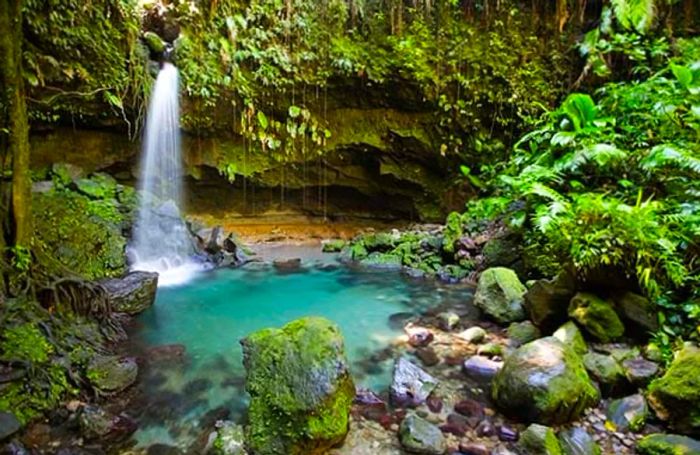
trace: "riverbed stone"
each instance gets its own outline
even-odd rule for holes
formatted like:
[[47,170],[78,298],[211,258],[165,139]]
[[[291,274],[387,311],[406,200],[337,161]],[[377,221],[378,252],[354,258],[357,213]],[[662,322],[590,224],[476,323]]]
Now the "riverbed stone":
[[250,396],[249,421],[247,440],[248,447],[253,453],[265,455],[282,453],[295,454],[315,454],[322,453],[342,441],[348,430],[350,408],[355,395],[355,387],[349,371],[344,349],[344,341],[337,326],[322,317],[306,317],[291,322],[279,329],[274,328],[264,329],[251,334],[241,341],[243,352],[243,362],[246,369],[246,390]]
[[399,438],[402,445],[405,450],[410,453],[432,455],[443,455],[447,449],[447,445],[444,437],[440,429],[433,424],[415,414],[409,414],[401,423],[399,431]]
[[590,352],[583,355],[583,362],[588,373],[598,382],[601,387],[601,391],[606,395],[610,395],[621,389],[625,384],[626,380],[624,370],[620,365],[612,356],[594,352]]
[[101,286],[106,290],[108,298],[114,311],[134,315],[142,312],[151,307],[155,301],[158,279],[158,274],[153,272],[136,271],[128,274],[121,278],[108,279],[100,281]]
[[480,275],[473,303],[489,317],[499,323],[504,324],[525,320],[524,297],[526,289],[513,270],[502,267],[494,267],[486,270]]
[[573,348],[574,351],[580,355],[584,355],[588,351],[588,347],[577,325],[573,321],[568,321],[555,331],[552,336],[560,340],[564,344]]
[[480,355],[475,355],[464,361],[462,369],[465,375],[472,380],[479,382],[490,382],[502,368],[504,362],[493,360],[488,357]]
[[696,455],[700,454],[700,441],[681,435],[656,433],[646,436],[639,441],[636,448],[638,454],[643,455]]
[[134,357],[107,356],[96,356],[89,364],[87,368],[87,376],[93,387],[101,393],[106,394],[115,394],[124,390],[133,384],[136,380],[138,372],[138,366]]
[[438,380],[433,377],[404,357],[400,357],[397,361],[394,368],[392,384],[390,390],[390,397],[393,404],[400,407],[409,406],[417,406],[425,402],[430,394],[438,386]]
[[693,346],[685,346],[677,355],[664,375],[651,383],[648,388],[648,395],[649,403],[661,420],[668,422],[671,429],[682,434],[695,435],[700,434],[700,349]]
[[587,373],[580,357],[569,347],[552,337],[546,337],[526,344],[517,349],[507,357],[502,368],[496,375],[493,382],[492,396],[496,404],[503,413],[526,422],[533,422],[548,425],[568,422],[580,416],[585,409],[596,404],[599,399],[599,392],[594,386]]
[[601,449],[588,432],[584,428],[578,427],[572,427],[572,428],[560,431],[558,438],[563,455],[601,455]]
[[526,309],[533,323],[545,331],[554,329],[566,321],[568,304],[575,293],[576,285],[575,279],[570,273],[563,271],[551,279],[545,279],[537,280],[527,291],[524,297]]
[[618,338],[624,334],[624,327],[611,302],[603,299],[591,293],[577,293],[571,300],[568,310],[569,316],[575,320],[591,335],[602,342],[608,342]]
[[453,312],[443,312],[438,315],[438,319],[439,327],[443,330],[447,331],[451,331],[455,329],[459,325],[460,321],[460,316]]
[[526,430],[522,432],[520,436],[519,445],[524,449],[525,453],[543,455],[561,455],[562,453],[560,445],[554,430],[550,427],[538,424],[531,424]]
[[636,432],[641,430],[644,426],[649,412],[646,400],[642,394],[635,394],[627,397],[615,400],[609,404],[606,415],[607,422],[611,423],[617,431],[631,431]]
[[482,342],[486,338],[487,332],[483,328],[476,326],[467,329],[459,333],[457,336],[461,339],[470,343],[477,344]]
[[21,425],[17,418],[12,413],[6,412],[0,412],[0,442],[4,441],[15,434],[21,429]]
[[534,340],[541,337],[541,331],[530,321],[523,321],[521,322],[515,322],[510,325],[507,330],[507,334],[510,340],[512,345],[516,346],[516,347]]

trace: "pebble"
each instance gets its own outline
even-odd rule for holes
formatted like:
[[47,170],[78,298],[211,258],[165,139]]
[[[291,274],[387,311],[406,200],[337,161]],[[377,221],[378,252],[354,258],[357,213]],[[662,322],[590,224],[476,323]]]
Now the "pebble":
[[505,441],[513,442],[518,440],[519,436],[518,431],[506,425],[502,425],[497,428],[497,433],[500,440]]

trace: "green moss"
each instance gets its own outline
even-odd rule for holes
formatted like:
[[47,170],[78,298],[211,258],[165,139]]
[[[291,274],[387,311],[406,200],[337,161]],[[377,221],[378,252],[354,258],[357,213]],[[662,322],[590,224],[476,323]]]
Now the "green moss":
[[700,451],[700,442],[690,438],[682,436],[670,434],[651,434],[640,440],[636,448],[639,455],[697,455]]
[[588,347],[580,331],[574,322],[570,321],[564,324],[555,331],[552,336],[560,340],[564,344],[571,347],[574,351],[580,355],[585,355],[588,351]]
[[347,242],[341,239],[334,239],[328,241],[324,243],[322,248],[323,252],[340,252],[345,246]]
[[561,455],[562,451],[556,435],[553,429],[549,427],[537,424],[532,424],[521,434],[520,441],[520,445],[529,453],[541,455]]
[[667,420],[673,429],[682,433],[691,434],[700,434],[700,349],[693,347],[686,347],[679,352],[667,371],[662,377],[652,381],[648,388],[649,402],[663,420]]
[[[122,228],[127,219],[119,209],[119,204],[113,199],[91,199],[86,196],[67,190],[56,190],[45,193],[35,194],[33,200],[34,223],[36,244],[45,253],[39,256],[39,265],[50,274],[59,275],[65,274],[66,269],[90,279],[121,275],[126,270],[125,255],[126,240],[122,234]],[[113,193],[100,193],[111,198]]]
[[462,217],[461,213],[455,212],[451,212],[447,217],[445,221],[445,228],[443,232],[444,239],[443,246],[444,251],[450,253],[454,253],[455,249],[455,243],[463,236]]
[[17,326],[7,328],[3,334],[0,343],[0,358],[7,361],[12,361],[29,364],[32,368],[22,380],[8,383],[0,395],[0,411],[13,413],[23,425],[47,411],[56,407],[67,394],[75,393],[74,389],[70,386],[64,370],[60,363],[54,358],[55,350],[35,324],[25,323]]
[[618,338],[624,334],[624,326],[614,309],[612,303],[589,293],[578,293],[571,300],[568,311],[569,315],[585,328],[588,332],[602,342],[608,342]]
[[524,297],[526,289],[512,269],[500,267],[486,269],[480,276],[473,303],[498,323],[507,323],[525,320]]
[[246,389],[251,396],[249,415],[248,444],[255,453],[264,454],[287,453],[295,455],[320,453],[342,440],[348,428],[350,407],[355,394],[354,384],[349,374],[344,355],[343,340],[336,326],[321,318],[310,317],[294,321],[279,329],[266,329],[253,333],[243,341],[244,361],[247,370]]

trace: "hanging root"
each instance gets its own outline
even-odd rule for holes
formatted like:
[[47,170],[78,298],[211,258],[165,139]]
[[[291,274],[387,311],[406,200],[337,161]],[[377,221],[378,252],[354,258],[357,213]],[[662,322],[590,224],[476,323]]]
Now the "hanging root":
[[110,341],[117,341],[124,340],[126,336],[121,319],[113,310],[107,291],[100,283],[92,282],[73,277],[65,277],[53,281],[39,292],[38,297],[40,302],[52,312],[69,313],[99,322],[103,333]]

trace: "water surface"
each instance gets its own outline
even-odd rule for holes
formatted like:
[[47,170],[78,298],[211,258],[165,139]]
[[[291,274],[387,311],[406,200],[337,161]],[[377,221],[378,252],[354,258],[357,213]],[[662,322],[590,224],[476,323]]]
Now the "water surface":
[[244,389],[242,355],[239,340],[254,331],[268,327],[277,327],[302,316],[323,316],[338,324],[343,334],[352,371],[357,384],[381,391],[388,387],[393,361],[389,347],[401,333],[401,321],[409,314],[417,314],[431,307],[465,299],[465,289],[406,279],[397,272],[354,270],[337,264],[333,255],[317,255],[318,248],[288,248],[263,250],[262,255],[268,258],[275,255],[304,257],[302,271],[282,274],[269,264],[251,264],[239,269],[224,269],[201,274],[194,281],[182,286],[159,288],[155,305],[140,317],[132,338],[139,348],[177,343],[186,346],[185,361],[147,366],[141,374],[141,395],[136,411],[142,428],[136,436],[142,445],[157,442],[187,446],[197,435],[196,429],[211,411],[221,407],[230,411],[233,420],[242,419],[247,399]]

